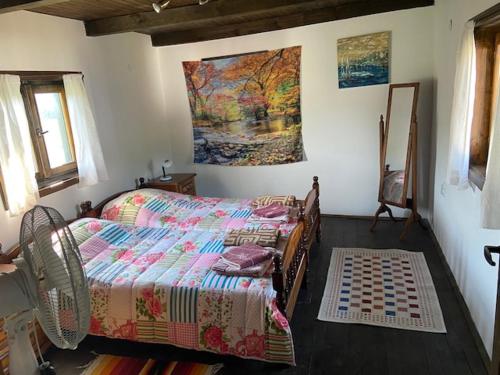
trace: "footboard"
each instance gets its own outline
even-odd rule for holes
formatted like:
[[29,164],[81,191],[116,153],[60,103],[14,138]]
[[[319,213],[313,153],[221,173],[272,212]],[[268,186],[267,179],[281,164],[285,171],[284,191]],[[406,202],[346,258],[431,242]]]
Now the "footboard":
[[282,256],[276,255],[274,259],[273,286],[277,293],[277,305],[281,312],[290,320],[299,294],[300,288],[306,281],[307,272],[309,260],[309,255],[314,239],[319,242],[321,235],[319,195],[319,186],[318,177],[314,176],[312,189],[307,195],[305,200],[297,202],[299,206],[299,222],[290,235],[284,249]]
[[289,236],[282,255],[275,255],[274,259],[273,286],[277,293],[276,300],[277,306],[282,313],[290,320],[292,315],[307,267],[307,259],[303,240],[305,227],[302,210],[298,225],[294,229]]
[[312,190],[308,194],[304,202],[304,217],[305,223],[304,238],[305,246],[308,252],[311,248],[315,238],[318,243],[321,237],[320,212],[319,199],[319,185],[318,178],[316,175],[313,180]]
[[318,177],[314,175],[312,189],[303,201],[298,201],[299,206],[304,207],[304,227],[303,244],[308,261],[311,248],[315,238],[318,243],[321,238],[321,223],[319,199],[319,191],[320,193]]

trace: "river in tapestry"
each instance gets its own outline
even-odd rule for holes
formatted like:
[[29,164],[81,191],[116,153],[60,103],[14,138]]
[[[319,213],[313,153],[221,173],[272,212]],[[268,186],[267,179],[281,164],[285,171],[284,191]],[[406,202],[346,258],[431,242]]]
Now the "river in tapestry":
[[303,147],[301,131],[300,82],[301,46],[282,49],[201,61],[183,62],[185,76],[192,119],[194,142],[194,163],[240,166],[271,165],[299,162],[303,160]]

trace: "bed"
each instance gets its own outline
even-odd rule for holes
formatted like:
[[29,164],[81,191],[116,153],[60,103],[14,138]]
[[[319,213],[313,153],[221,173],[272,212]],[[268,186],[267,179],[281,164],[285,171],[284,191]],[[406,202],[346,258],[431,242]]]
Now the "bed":
[[[305,282],[308,257],[314,239],[320,237],[319,186],[316,176],[312,188],[304,200],[296,202],[296,218],[287,223],[256,223],[250,220],[251,200],[195,197],[143,189],[116,194],[95,207],[89,202],[82,203],[82,218],[70,224],[80,249],[90,285],[92,308],[91,334],[137,341],[169,344],[190,349],[207,351],[266,361],[295,364],[292,334],[288,323],[291,318],[301,285]],[[236,228],[252,228],[256,226],[278,228],[284,233],[277,245],[278,251],[273,260],[274,266],[267,274],[260,278],[223,276],[212,271],[211,267],[225,250],[223,242],[228,230]]]

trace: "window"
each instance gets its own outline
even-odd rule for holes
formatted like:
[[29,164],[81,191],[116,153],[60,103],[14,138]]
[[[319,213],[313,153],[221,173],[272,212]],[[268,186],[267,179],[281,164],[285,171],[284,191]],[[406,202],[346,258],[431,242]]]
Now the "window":
[[500,24],[498,21],[498,11],[491,14],[477,22],[474,33],[476,46],[476,87],[473,119],[471,133],[469,179],[482,190],[485,178],[489,149],[491,126],[493,121],[494,111],[498,96],[499,84],[500,56]]
[[63,83],[39,84],[28,82],[23,82],[21,87],[29,123],[37,169],[37,181],[41,190],[70,178],[74,178],[77,174],[77,169],[73,142]]
[[63,189],[74,184],[78,183],[78,175],[73,138],[62,77],[63,73],[29,72],[1,72],[7,74],[18,74],[21,78],[21,92],[24,101],[31,137],[36,169],[36,178],[38,183],[40,196],[44,196]]

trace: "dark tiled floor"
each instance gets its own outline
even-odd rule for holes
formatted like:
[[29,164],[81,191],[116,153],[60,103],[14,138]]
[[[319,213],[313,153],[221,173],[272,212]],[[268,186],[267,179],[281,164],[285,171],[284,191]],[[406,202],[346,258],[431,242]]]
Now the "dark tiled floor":
[[[211,363],[224,361],[225,367],[221,374],[254,374],[375,375],[418,375],[422,374],[455,375],[487,375],[461,309],[428,231],[414,224],[406,241],[398,241],[403,223],[380,222],[375,233],[369,233],[370,222],[365,220],[330,218],[323,218],[323,238],[321,244],[315,246],[312,252],[308,289],[302,293],[291,324],[295,342],[297,367],[290,367],[178,349],[168,346],[139,344],[123,341],[88,337],[75,352],[54,350],[48,354],[58,369],[58,374],[78,374],[77,367],[88,363],[93,357],[92,352],[147,357],[169,360],[184,360]],[[322,322],[316,319],[327,275],[332,247],[399,248],[424,253],[435,283],[447,327],[448,334],[435,334],[359,325]]]

